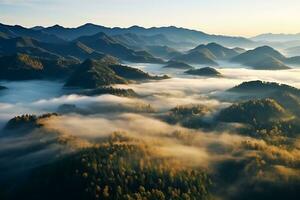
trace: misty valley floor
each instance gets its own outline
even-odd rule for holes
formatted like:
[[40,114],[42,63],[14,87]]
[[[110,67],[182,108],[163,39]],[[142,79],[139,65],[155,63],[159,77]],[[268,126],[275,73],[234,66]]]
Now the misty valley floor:
[[[156,75],[168,74],[173,78],[140,83],[120,84],[112,86],[116,88],[132,89],[137,93],[138,97],[126,97],[110,95],[88,95],[78,94],[75,90],[64,88],[63,83],[52,81],[26,81],[0,82],[0,86],[6,86],[9,90],[0,91],[0,164],[0,197],[6,198],[11,195],[16,199],[28,194],[29,199],[54,199],[64,189],[61,199],[240,199],[299,199],[300,179],[300,147],[298,117],[289,106],[300,102],[296,93],[273,96],[258,96],[259,92],[243,94],[227,91],[244,82],[258,80],[285,84],[300,89],[300,69],[295,68],[287,70],[277,71],[254,70],[224,64],[217,68],[222,77],[203,77],[184,74],[184,70],[165,69],[159,64],[138,64],[126,63],[131,66]],[[17,129],[5,129],[9,120],[24,113],[36,116],[25,116],[25,123]],[[250,116],[243,121],[234,120],[237,112],[241,115]],[[282,105],[279,101],[289,95],[290,104]],[[38,117],[46,113],[58,113],[53,115]],[[19,124],[17,118],[13,123]]]

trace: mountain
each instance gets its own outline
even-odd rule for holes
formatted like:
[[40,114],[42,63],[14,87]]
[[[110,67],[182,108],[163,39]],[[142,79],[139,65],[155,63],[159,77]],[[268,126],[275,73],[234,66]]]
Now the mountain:
[[54,35],[47,33],[42,30],[38,30],[25,28],[21,26],[17,25],[14,26],[6,25],[0,23],[0,32],[4,32],[12,38],[15,37],[29,37],[39,41],[47,42],[52,43],[59,43],[64,42],[64,40]]
[[205,52],[193,51],[191,52],[186,53],[188,54],[182,54],[184,55],[177,56],[171,59],[171,61],[182,62],[184,62],[190,64],[205,64],[217,66],[219,64],[213,60],[216,58],[209,52]]
[[291,41],[300,40],[300,33],[296,34],[278,34],[266,33],[268,34],[263,34],[250,38],[251,40],[258,41],[262,41],[279,42],[284,42]]
[[42,29],[43,32],[55,35],[66,40],[73,40],[80,37],[85,36],[90,36],[102,32],[110,36],[115,35],[119,35],[131,33],[132,34],[147,36],[164,35],[169,41],[173,42],[180,41],[186,45],[184,46],[194,46],[194,44],[215,42],[223,45],[234,46],[250,46],[255,44],[251,40],[241,37],[234,37],[218,35],[212,35],[199,31],[176,27],[172,26],[168,27],[159,27],[145,28],[137,26],[133,26],[128,28],[118,28],[120,27],[110,28],[89,23],[75,28],[65,28],[58,25],[53,26]]
[[119,43],[111,37],[103,33],[98,33],[98,34],[90,36],[83,36],[75,40],[75,42],[79,42],[97,51],[114,56],[123,60],[135,62],[143,62],[147,63],[150,62],[157,63],[161,63],[164,61],[163,60],[155,58],[150,54],[144,51],[134,51],[126,47]]
[[69,42],[60,44],[56,44],[50,43],[52,44],[46,43],[40,44],[40,46],[47,50],[47,51],[52,52],[65,58],[70,58],[77,59],[81,60],[81,61],[89,58],[94,59],[100,59],[104,57],[106,55],[87,46],[80,42],[76,41],[72,42]]
[[146,45],[145,50],[156,57],[164,59],[171,59],[177,56],[183,55],[182,54],[182,53],[174,49],[167,46],[147,46]]
[[75,42],[53,43],[49,43],[41,42],[31,38],[27,37],[15,37],[17,38],[5,39],[0,39],[0,54],[5,55],[9,55],[19,53],[27,54],[36,57],[47,59],[53,59],[66,58],[78,60],[84,60],[88,58],[92,58],[99,59],[105,56],[104,54],[96,51],[79,42]]
[[69,60],[59,59],[55,60],[49,59],[42,59],[33,57],[26,54],[15,54],[13,55],[0,57],[0,79],[9,80],[22,80],[35,79],[63,78],[72,70],[72,66],[76,64],[73,60]]
[[291,57],[286,59],[286,63],[291,64],[300,65],[300,56],[294,56],[296,57]]
[[[64,144],[66,147],[72,139],[79,144],[86,144],[76,148],[68,154],[64,156],[58,150],[55,154],[58,158],[50,160],[51,162],[32,168],[26,181],[21,182],[16,186],[14,183],[20,179],[20,175],[11,176],[9,180],[0,182],[3,187],[3,194],[7,194],[7,199],[22,199],[22,197],[32,200],[44,199],[42,200],[65,199],[80,200],[84,199],[88,200],[101,199],[137,199],[137,197],[142,199],[157,200],[171,199],[175,196],[186,198],[202,200],[209,199],[211,195],[210,190],[211,185],[211,180],[205,171],[200,168],[191,169],[180,165],[173,161],[176,159],[166,157],[158,158],[148,143],[136,139],[126,135],[116,133],[108,137],[104,137],[93,145],[86,145],[90,144],[85,140],[78,141],[78,138],[68,137],[63,137],[59,134],[61,138],[61,144],[44,139],[44,143],[58,146]],[[45,149],[38,148],[32,145],[27,145],[33,155],[39,155],[45,151]],[[35,156],[35,161],[40,161],[39,157],[45,157],[43,153],[42,156]],[[2,167],[4,173],[7,169],[6,165]],[[189,186],[194,186],[192,191]],[[43,129],[39,130],[43,133]],[[36,151],[37,148],[40,152]]]
[[[270,56],[265,56],[267,57],[263,59],[258,61],[254,61],[251,65],[254,69],[261,70],[278,70],[291,69],[281,61],[280,60]],[[248,65],[250,65],[249,63]]]
[[70,87],[94,88],[96,88],[100,86],[104,86],[114,84],[122,84],[127,83],[127,80],[119,76],[111,69],[107,66],[107,63],[103,62],[98,62],[94,60],[88,59],[80,65],[77,69],[70,77],[67,81],[65,85],[65,86]]
[[244,49],[239,47],[237,47],[233,48],[234,51],[240,54],[245,52],[248,51]]
[[195,69],[191,69],[187,71],[184,72],[187,74],[201,76],[216,77],[220,77],[222,76],[220,72],[219,73],[216,69],[209,67],[203,67],[205,68]]
[[164,35],[160,34],[154,35],[140,35],[132,33],[124,33],[126,34],[114,35],[110,36],[112,37],[117,41],[127,47],[137,50],[143,50],[147,49],[144,47],[149,46],[170,46],[174,47],[182,45],[184,45],[184,44],[171,41]]
[[200,45],[193,49],[188,52],[192,52],[196,51],[200,52],[204,52],[209,54],[216,59],[223,60],[229,59],[238,55],[240,54],[236,51],[237,50],[227,48],[220,45],[216,43],[210,43],[206,45]]
[[[82,61],[89,58],[94,59],[99,59],[105,56],[104,52],[110,53],[115,55],[119,58],[125,58],[132,61],[143,62],[164,62],[160,59],[155,58],[147,52],[143,51],[136,52],[123,46],[111,38],[103,36],[103,42],[100,38],[95,39],[95,42],[98,42],[98,45],[91,45],[99,50],[98,51],[94,49],[80,41],[74,41],[59,43],[48,43],[39,41],[32,38],[26,37],[19,37],[7,39],[3,38],[0,38],[0,55],[9,55],[18,53],[22,53],[41,58],[52,59],[64,58],[71,59],[80,60]],[[86,38],[84,42],[90,45],[93,38],[89,43]],[[105,46],[103,44],[106,42]]]
[[165,67],[164,65],[164,68],[168,68],[183,69],[193,69],[193,68],[192,66],[187,64],[183,62],[173,61],[169,61]]
[[273,82],[266,82],[258,80],[254,81],[244,82],[228,90],[230,92],[234,92],[250,94],[251,93],[258,95],[260,93],[264,94],[276,92],[288,92],[300,96],[300,90],[296,88],[285,84],[281,84]]
[[10,56],[6,56],[0,57],[0,67],[1,65],[0,72],[0,79],[16,80],[23,79],[32,79],[41,78],[41,73],[43,69],[43,66],[41,62],[37,59],[35,59],[27,55],[23,54],[15,54],[17,55]]
[[121,65],[115,62],[108,61],[104,59],[100,60],[88,59],[80,65],[73,73],[67,81],[65,86],[70,87],[79,87],[88,89],[92,89],[97,88],[103,86],[108,86],[114,84],[124,84],[128,83],[132,81],[153,80],[157,80],[167,78],[169,77],[165,76],[160,77],[158,76],[152,76],[138,69],[126,66]]
[[282,106],[291,113],[292,113],[297,116],[300,116],[300,90],[297,88],[292,87],[288,85],[275,83],[275,82],[252,81],[248,82],[243,82],[243,83],[228,90],[228,92],[234,92],[235,94],[234,95],[240,99],[244,100],[259,99],[266,98],[270,98],[275,100]]
[[234,122],[252,124],[260,123],[263,124],[268,123],[272,121],[276,121],[281,120],[286,117],[288,116],[288,114],[286,110],[277,102],[273,99],[262,99],[258,100],[250,100],[245,102],[239,103],[234,104],[222,110],[221,111],[218,116],[218,120],[225,122]]
[[256,69],[286,69],[290,68],[288,67],[283,63],[286,61],[286,57],[284,56],[279,52],[272,48],[268,46],[264,46],[256,48],[254,50],[250,50],[235,57],[230,60],[234,62],[240,63],[244,65],[250,66]]
[[49,50],[45,49],[43,43],[34,39],[27,37],[16,37],[14,38],[0,38],[0,55],[10,55],[20,53],[27,54],[32,56],[50,59],[56,59],[60,57],[57,53],[48,51]]
[[[79,92],[79,95],[92,96],[97,96],[107,94],[124,97],[136,97],[139,95],[132,89],[124,89],[116,88],[108,86],[109,87],[106,86],[102,87],[98,87],[95,89],[89,89]],[[62,105],[59,110],[63,112],[70,111],[76,109],[76,107],[72,106]]]
[[295,46],[297,47],[292,47],[285,50],[286,53],[291,56],[300,56],[300,46]]

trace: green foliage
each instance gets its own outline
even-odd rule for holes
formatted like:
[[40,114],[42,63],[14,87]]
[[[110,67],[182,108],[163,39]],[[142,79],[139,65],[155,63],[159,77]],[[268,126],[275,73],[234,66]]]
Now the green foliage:
[[283,118],[288,116],[285,109],[274,100],[272,99],[263,99],[259,100],[250,100],[245,102],[234,104],[229,107],[222,110],[217,118],[221,121],[228,122],[237,122],[251,124],[251,125],[262,124],[268,123],[272,121],[277,121],[282,119]]
[[10,129],[20,129],[18,128],[29,129],[26,131],[30,131],[30,128],[39,127],[40,127],[40,125],[39,120],[40,120],[51,117],[52,116],[58,116],[58,114],[54,113],[49,113],[39,116],[26,114],[19,116],[17,116],[8,121],[8,122],[5,127],[5,129],[9,130]]
[[90,96],[100,95],[105,94],[110,94],[118,96],[127,97],[136,97],[139,95],[135,93],[134,90],[130,89],[124,89],[109,87],[99,87],[95,89],[86,90],[79,93],[80,94]]
[[86,149],[72,155],[62,160],[36,170],[23,187],[18,190],[15,194],[17,199],[18,197],[25,196],[30,199],[129,199],[147,199],[152,200],[163,199],[205,199],[209,198],[209,191],[210,181],[207,175],[200,170],[196,169],[188,169],[181,167],[172,165],[170,161],[154,157],[149,149],[144,144],[134,144],[134,141],[124,136],[118,134],[113,136],[106,142],[104,142],[98,147]]
[[204,119],[206,115],[210,114],[212,110],[209,108],[205,106],[201,105],[186,105],[184,106],[178,106],[170,110],[170,111],[165,118],[165,120],[169,123],[174,124],[178,123],[182,125],[183,126],[190,128],[206,128],[210,126],[210,123],[206,122]]

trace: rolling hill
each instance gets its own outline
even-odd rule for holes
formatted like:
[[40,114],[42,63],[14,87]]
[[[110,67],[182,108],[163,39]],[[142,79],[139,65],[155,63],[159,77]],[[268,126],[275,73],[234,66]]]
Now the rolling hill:
[[193,68],[192,66],[187,64],[183,62],[173,61],[169,61],[165,67],[164,65],[164,68],[168,68],[181,69],[193,69]]
[[263,123],[268,123],[275,120],[275,121],[280,120],[284,118],[289,115],[288,114],[287,112],[279,103],[272,99],[262,99],[258,100],[250,100],[245,102],[239,103],[234,104],[229,107],[222,110],[219,114],[217,118],[221,121],[228,122],[235,122],[253,124],[260,123],[265,124]]
[[217,66],[219,64],[214,60],[215,58],[210,52],[206,52],[192,51],[193,52],[189,52],[186,54],[182,54],[184,55],[177,56],[171,59],[171,61],[182,62],[190,64],[205,64]]
[[82,36],[74,41],[79,42],[97,51],[114,56],[123,60],[125,60],[135,62],[142,62],[149,63],[147,62],[159,63],[163,63],[163,60],[155,58],[150,54],[144,51],[134,51],[126,47],[119,43],[111,37],[103,33],[99,33],[91,36]]
[[216,69],[209,67],[203,67],[205,68],[195,69],[191,69],[187,71],[184,72],[187,74],[200,76],[215,77],[220,77],[222,76],[220,72],[219,73]]
[[268,46],[263,46],[261,47],[255,48],[254,50],[250,50],[243,53],[231,59],[232,62],[240,63],[244,65],[252,67],[255,69],[271,69],[275,70],[284,69],[289,69],[289,67],[284,64],[287,60],[287,58],[278,51]]
[[297,88],[288,85],[275,83],[275,82],[252,81],[248,82],[243,82],[243,83],[228,90],[228,92],[233,92],[235,96],[239,99],[246,100],[256,99],[271,98],[275,100],[282,106],[291,113],[292,113],[297,116],[300,116],[300,90]]
[[132,81],[155,80],[163,79],[169,77],[165,76],[160,77],[158,76],[152,76],[138,69],[126,66],[121,65],[117,63],[104,60],[98,60],[88,59],[82,63],[73,73],[67,81],[65,86],[70,87],[77,87],[89,89],[93,89],[104,86],[108,86],[114,84],[124,84],[128,83]]
[[0,57],[0,79],[9,80],[17,80],[40,79],[50,79],[63,78],[67,75],[72,71],[72,66],[78,63],[72,60],[58,59],[42,59],[33,57],[26,54],[16,54],[9,56],[4,56]]
[[193,49],[188,52],[192,52],[196,51],[201,52],[205,52],[210,54],[216,59],[222,60],[226,60],[234,57],[240,54],[234,49],[230,49],[222,46],[216,43],[210,43],[206,45],[200,45]]

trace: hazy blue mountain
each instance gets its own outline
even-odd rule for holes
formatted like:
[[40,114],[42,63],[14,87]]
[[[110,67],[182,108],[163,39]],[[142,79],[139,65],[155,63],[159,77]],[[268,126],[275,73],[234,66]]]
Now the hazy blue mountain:
[[291,41],[300,40],[300,33],[296,34],[279,34],[265,33],[267,34],[262,34],[251,38],[249,39],[256,41],[262,41],[279,42],[284,42]]
[[272,69],[276,70],[283,69],[288,69],[289,67],[284,64],[287,60],[287,58],[278,51],[268,46],[257,47],[256,49],[247,51],[231,59],[232,62],[235,62],[240,63],[244,65],[250,66],[256,69]]
[[169,40],[174,42],[179,41],[184,43],[193,45],[194,44],[204,43],[215,42],[219,43],[223,45],[238,46],[252,45],[254,44],[251,40],[241,37],[234,37],[218,35],[212,35],[199,31],[176,27],[172,26],[168,27],[159,27],[145,28],[137,26],[133,26],[128,28],[118,28],[120,27],[110,28],[89,23],[75,28],[65,28],[57,25],[43,29],[43,32],[46,32],[67,40],[72,40],[77,38],[83,36],[93,35],[97,33],[102,32],[109,35],[117,35],[131,33],[139,35],[149,36],[158,35],[162,35],[166,36]]
[[162,60],[154,57],[150,54],[144,51],[135,51],[126,47],[119,43],[111,37],[103,33],[98,33],[98,34],[90,36],[83,36],[75,40],[75,42],[80,42],[85,45],[97,51],[114,56],[123,60],[135,62],[143,62],[147,63],[151,62],[156,63],[161,63],[164,61]]
[[54,35],[44,32],[41,30],[37,30],[25,28],[21,26],[17,25],[13,26],[8,25],[0,24],[0,32],[3,32],[7,34],[11,37],[30,37],[37,40],[47,42],[56,43],[60,43],[64,41],[64,40]]
[[[18,53],[22,53],[37,57],[49,59],[57,59],[62,57],[70,59],[70,58],[77,59],[82,61],[88,58],[98,59],[102,58],[105,54],[101,52],[103,52],[112,54],[119,57],[118,58],[130,61],[143,62],[164,62],[160,59],[157,59],[147,52],[143,51],[134,51],[120,44],[113,39],[108,37],[103,36],[102,38],[94,38],[96,44],[92,45],[94,48],[98,49],[98,51],[86,45],[82,42],[78,40],[60,43],[49,43],[43,42],[33,39],[29,37],[18,37],[9,39],[1,38],[0,36],[0,55],[9,55]],[[89,45],[93,44],[93,38],[89,40],[80,38]]]
[[212,53],[208,51],[202,52],[197,51],[193,51],[182,55],[177,56],[173,58],[172,57],[172,61],[176,61],[183,62],[190,64],[204,64],[213,65],[215,66],[219,64],[214,60],[216,59]]
[[291,56],[300,56],[300,46],[295,46],[297,47],[292,47],[285,50],[286,53]]
[[198,51],[199,52],[204,52],[208,54],[211,54],[211,57],[222,60],[229,59],[238,55],[240,54],[236,51],[237,50],[227,48],[220,45],[216,43],[210,43],[206,45],[200,45],[195,48],[190,50],[190,52]]
[[286,59],[286,63],[291,64],[293,64],[300,65],[300,56],[294,56],[296,57],[291,57]]
[[220,72],[219,73],[216,69],[209,67],[203,67],[205,68],[195,69],[191,69],[187,71],[184,72],[187,74],[200,76],[215,77],[220,77],[222,76]]
[[105,55],[90,48],[79,42],[75,42],[53,43],[49,43],[41,42],[31,38],[27,37],[16,37],[18,38],[4,39],[0,39],[0,54],[5,55],[9,55],[18,53],[22,53],[30,55],[36,57],[47,59],[70,58],[81,60],[84,60],[88,58],[93,58],[97,59],[101,58]]
[[20,53],[28,54],[29,55],[39,57],[50,59],[56,59],[60,57],[61,56],[55,53],[56,52],[51,52],[45,49],[44,48],[41,42],[38,41],[28,37],[18,37],[14,38],[11,38],[7,39],[3,38],[0,38],[0,54],[3,55],[10,55]]
[[235,47],[234,49],[233,47],[233,50],[240,54],[246,52],[247,50],[239,47]]
[[126,46],[130,48],[132,48],[136,50],[140,50],[145,49],[146,46],[176,46],[180,44],[169,40],[166,36],[161,34],[155,35],[151,35],[147,36],[143,35],[139,35],[132,33],[127,33],[123,34],[110,36],[112,37],[117,41]]
[[183,55],[182,54],[182,53],[178,51],[173,48],[171,48],[167,46],[147,46],[146,45],[145,50],[150,53],[156,57],[166,59],[171,59],[177,56]]
[[173,61],[169,61],[165,67],[164,65],[164,68],[168,68],[181,69],[193,69],[193,68],[192,66],[187,64],[183,62]]
[[88,23],[86,24],[85,24],[76,28],[66,28],[59,25],[55,25],[50,27],[47,27],[43,29],[43,32],[49,33],[57,36],[66,40],[73,40],[79,37],[84,36],[89,36],[94,35],[100,32],[106,32],[111,29],[106,27],[93,24],[89,23]]
[[291,68],[286,65],[280,60],[270,56],[267,56],[267,57],[261,60],[256,61],[252,61],[254,62],[246,65],[252,66],[254,69],[263,70],[280,70],[289,69]]

